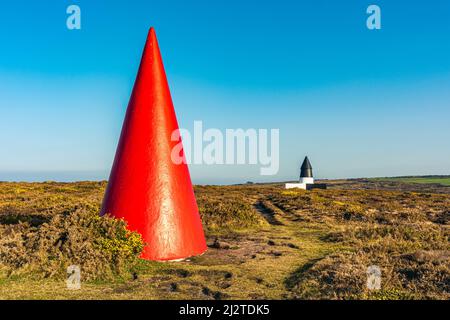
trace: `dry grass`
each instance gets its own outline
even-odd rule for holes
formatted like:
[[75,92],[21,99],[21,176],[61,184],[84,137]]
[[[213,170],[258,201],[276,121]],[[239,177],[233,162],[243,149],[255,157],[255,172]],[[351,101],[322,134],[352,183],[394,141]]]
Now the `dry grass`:
[[[40,184],[33,185],[27,184],[2,184],[3,188],[0,197],[0,264],[8,277],[19,275],[37,278],[65,278],[67,267],[71,265],[79,265],[83,270],[83,280],[113,279],[120,277],[131,277],[133,265],[137,263],[137,258],[142,249],[143,245],[140,235],[127,231],[125,222],[106,217],[102,218],[98,216],[98,208],[97,197],[93,197],[93,203],[78,198],[77,187],[82,191],[88,189],[86,184],[74,185]],[[21,195],[17,198],[11,197],[11,194]]]
[[[197,186],[195,190],[207,237],[210,247],[206,254],[177,263],[161,263],[136,260],[141,243],[126,233],[123,222],[97,216],[105,186],[105,182],[55,183],[0,183],[0,298],[12,299],[278,299],[449,299],[450,270],[449,265],[449,220],[450,194],[439,193],[408,192],[370,189],[374,186],[363,181],[330,182],[332,189],[308,191],[283,190],[280,185],[212,186]],[[63,279],[65,267],[69,264],[82,265],[83,287],[78,291],[67,290]],[[367,291],[367,267],[374,264],[382,269],[382,289],[377,291]],[[393,182],[387,182],[388,190]],[[376,181],[378,188],[383,182]]]
[[[386,191],[373,191],[315,190],[311,192],[279,192],[268,196],[275,205],[307,222],[317,221],[328,226],[329,232],[321,239],[333,243],[340,243],[350,248],[348,252],[337,252],[311,264],[303,266],[296,271],[296,283],[291,285],[296,298],[334,298],[343,299],[354,298],[399,299],[409,298],[426,299],[450,299],[450,277],[449,232],[448,223],[450,203],[450,196]],[[369,265],[376,265],[381,268],[383,277],[383,289],[377,292],[369,292],[366,287],[367,276],[366,272]]]
[[265,221],[254,209],[252,199],[243,196],[241,187],[229,186],[196,186],[195,191],[201,217],[205,227],[209,231],[223,231],[244,229],[268,225]]

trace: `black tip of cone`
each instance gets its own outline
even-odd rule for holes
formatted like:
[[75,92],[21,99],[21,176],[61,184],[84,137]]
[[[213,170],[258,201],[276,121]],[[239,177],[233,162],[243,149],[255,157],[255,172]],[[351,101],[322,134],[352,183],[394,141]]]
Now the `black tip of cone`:
[[313,177],[312,171],[312,167],[310,162],[307,156],[306,156],[301,166],[301,170],[300,177]]
[[301,167],[303,169],[312,169],[312,167],[310,162],[307,156],[306,156]]

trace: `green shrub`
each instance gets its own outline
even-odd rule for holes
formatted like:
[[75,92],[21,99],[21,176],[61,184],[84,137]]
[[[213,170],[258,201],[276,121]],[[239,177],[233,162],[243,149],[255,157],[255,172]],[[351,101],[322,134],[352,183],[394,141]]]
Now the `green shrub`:
[[32,226],[28,223],[22,223],[6,225],[0,225],[0,264],[9,269],[9,274],[28,274],[40,277],[62,278],[66,276],[66,268],[71,265],[78,265],[81,269],[82,280],[89,280],[110,279],[116,277],[128,277],[143,248],[143,243],[139,234],[128,231],[125,222],[108,217],[99,217],[95,207],[85,206],[80,208],[75,208],[70,212],[60,213],[53,216],[48,222],[44,222],[38,226]]

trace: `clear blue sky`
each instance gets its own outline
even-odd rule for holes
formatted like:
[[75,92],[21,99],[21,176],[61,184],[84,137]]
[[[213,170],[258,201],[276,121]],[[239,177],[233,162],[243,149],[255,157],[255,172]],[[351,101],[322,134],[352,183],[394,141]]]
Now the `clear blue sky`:
[[[192,164],[191,173],[195,183],[211,183],[295,179],[304,155],[309,155],[317,176],[325,178],[431,174],[450,174],[450,1],[311,0],[247,1],[238,0],[216,1],[152,1],[52,0],[30,1],[2,1],[0,15],[0,180],[69,180],[106,178],[112,162],[124,114],[136,73],[148,28],[154,25],[157,33],[180,126],[191,129],[195,120],[202,120],[205,127],[230,128],[280,128],[280,174],[267,178],[258,176],[259,166],[213,167]],[[382,30],[371,31],[366,28],[366,8],[371,3],[380,5],[382,12]],[[82,29],[71,31],[66,28],[66,8],[71,4],[80,5],[82,12]]]

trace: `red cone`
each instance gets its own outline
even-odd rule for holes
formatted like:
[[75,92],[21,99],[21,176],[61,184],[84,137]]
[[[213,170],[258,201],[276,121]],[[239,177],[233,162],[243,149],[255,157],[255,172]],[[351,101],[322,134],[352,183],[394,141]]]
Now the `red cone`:
[[175,164],[171,159],[171,150],[179,143],[171,140],[172,131],[179,129],[154,29],[150,28],[138,73],[126,114],[109,181],[100,215],[108,214],[126,220],[130,230],[140,232],[146,244],[141,258],[152,260],[172,260],[185,258],[203,253],[206,249],[204,234],[188,169],[186,164]]

